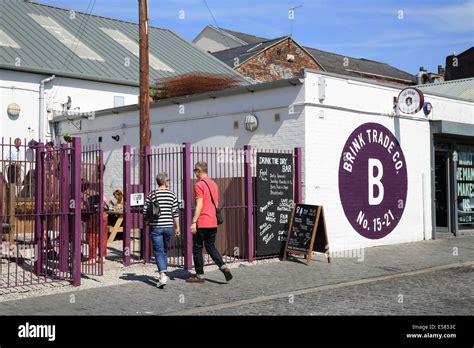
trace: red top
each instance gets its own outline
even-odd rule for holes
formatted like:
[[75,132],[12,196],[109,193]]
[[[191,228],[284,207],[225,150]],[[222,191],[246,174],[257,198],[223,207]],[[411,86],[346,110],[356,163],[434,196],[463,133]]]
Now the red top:
[[205,178],[206,183],[204,183],[202,179],[197,182],[194,187],[194,191],[195,199],[203,198],[203,205],[200,216],[197,221],[197,228],[213,228],[217,227],[217,220],[215,211],[215,207],[212,202],[209,190],[206,184],[208,184],[213,196],[214,201],[218,206],[218,189],[217,185],[213,180],[209,178]]

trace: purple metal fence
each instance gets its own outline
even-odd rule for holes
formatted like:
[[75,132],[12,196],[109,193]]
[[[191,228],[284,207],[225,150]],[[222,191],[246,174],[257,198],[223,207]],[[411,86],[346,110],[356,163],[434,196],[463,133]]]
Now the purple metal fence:
[[[172,147],[170,148],[152,148],[149,155],[149,174],[150,190],[156,190],[158,187],[155,179],[158,174],[163,172],[168,174],[170,181],[170,190],[175,193],[179,202],[180,210],[180,217],[181,231],[184,231],[183,208],[183,147]],[[168,261],[171,266],[180,267],[184,267],[184,232],[179,237],[175,237],[173,234],[170,240],[168,252]],[[150,260],[153,259],[151,243],[149,247]]]
[[88,145],[83,148],[81,154],[81,257],[82,264],[81,269],[82,273],[94,275],[103,275],[104,258],[107,252],[107,238],[108,232],[107,221],[107,217],[104,211],[103,190],[103,156],[102,151],[98,145]]
[[[255,149],[248,145],[242,149],[224,148],[192,147],[187,143],[179,147],[165,148],[156,148],[146,151],[145,169],[148,176],[149,188],[140,187],[138,174],[139,156],[128,146],[124,146],[124,192],[125,200],[124,223],[124,264],[129,264],[126,254],[129,249],[132,261],[151,262],[152,256],[149,235],[143,225],[142,207],[130,207],[127,203],[132,192],[141,192],[147,194],[149,190],[156,189],[155,176],[161,172],[167,172],[171,181],[171,190],[176,193],[180,204],[180,218],[182,234],[179,238],[172,237],[169,250],[169,265],[192,269],[192,239],[189,229],[194,209],[193,188],[196,181],[192,168],[197,161],[204,161],[208,163],[210,177],[217,183],[219,191],[219,205],[224,217],[224,224],[219,226],[216,244],[226,262],[231,262],[247,260],[251,262],[256,258],[255,241],[255,226],[256,206],[255,199],[256,155],[257,151],[280,153],[292,153],[294,157],[295,178],[294,183],[294,202],[300,202],[302,197],[301,178],[301,149],[289,150],[269,150]],[[205,254],[205,264],[212,264],[210,257]],[[131,236],[132,243],[126,240]]]
[[24,286],[58,281],[73,280],[78,284],[79,279],[74,279],[73,268],[72,246],[74,231],[72,223],[74,214],[70,209],[70,203],[73,196],[70,187],[74,165],[71,161],[77,148],[66,145],[55,147],[50,144],[46,146],[32,141],[27,144],[25,140],[15,145],[11,139],[7,143],[3,137],[0,146],[0,219],[2,223],[0,238],[2,245],[0,256],[0,287],[9,287]]
[[[208,174],[211,179],[215,181],[218,187],[219,196],[217,204],[221,209],[224,219],[224,223],[218,227],[218,232],[216,241],[216,245],[222,255],[225,262],[229,263],[241,260],[247,259],[248,238],[246,221],[245,188],[245,152],[241,149],[225,148],[191,147],[191,154],[190,165],[192,166],[199,161],[205,161],[208,165]],[[204,259],[206,265],[212,264],[213,262],[209,255],[205,254]],[[192,207],[194,215],[194,199],[192,199]],[[193,187],[196,182],[196,178],[193,178]]]
[[[123,236],[123,258],[125,266],[137,262],[149,261],[149,246],[150,242],[148,236],[148,232],[143,223],[143,206],[134,206],[131,200],[131,195],[137,193],[147,194],[146,190],[148,185],[144,187],[140,183],[140,162],[142,155],[136,150],[126,145],[124,148],[124,181],[123,185],[124,191],[124,207]],[[144,163],[148,172],[148,159]]]

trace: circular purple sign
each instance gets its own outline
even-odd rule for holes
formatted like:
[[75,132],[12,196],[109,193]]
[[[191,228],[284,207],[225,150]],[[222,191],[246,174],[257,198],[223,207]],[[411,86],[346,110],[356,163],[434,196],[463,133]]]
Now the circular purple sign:
[[406,202],[407,192],[407,171],[405,158],[397,138],[385,127],[376,123],[367,123],[358,127],[348,138],[341,155],[339,170],[339,193],[345,215],[355,230],[361,235],[370,239],[380,239],[392,232],[399,222],[403,214]]

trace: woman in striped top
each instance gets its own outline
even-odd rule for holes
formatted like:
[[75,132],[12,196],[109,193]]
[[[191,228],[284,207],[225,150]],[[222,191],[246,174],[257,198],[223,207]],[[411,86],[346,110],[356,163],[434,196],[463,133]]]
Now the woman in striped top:
[[167,173],[159,173],[156,178],[158,189],[150,192],[146,199],[143,215],[145,216],[148,205],[152,202],[158,201],[159,204],[160,214],[158,218],[150,221],[151,236],[156,264],[160,273],[160,280],[156,286],[162,288],[168,281],[167,271],[168,253],[168,246],[171,235],[174,231],[175,236],[180,236],[180,230],[178,204],[176,196],[173,192],[169,190],[169,179]]

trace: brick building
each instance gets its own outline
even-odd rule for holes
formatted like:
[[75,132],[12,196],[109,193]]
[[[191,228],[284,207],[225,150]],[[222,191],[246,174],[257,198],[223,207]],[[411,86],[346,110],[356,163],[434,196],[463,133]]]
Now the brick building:
[[299,76],[301,70],[305,68],[309,68],[317,70],[325,70],[309,52],[290,37],[287,36],[273,40],[265,41],[255,44],[251,44],[213,53],[214,56],[233,68],[240,73],[250,79],[253,83],[258,83],[291,78]]
[[[256,36],[216,27],[209,25],[201,31],[193,41],[199,47],[206,51],[210,52],[216,57],[254,81],[270,81],[282,76],[286,78],[293,76],[298,76],[298,68],[307,68],[319,70],[350,77],[364,78],[379,82],[394,84],[402,86],[408,86],[416,84],[416,76],[384,63],[366,59],[346,56],[309,47],[303,47],[290,37],[284,37],[275,39],[261,38]],[[289,51],[293,57],[288,57],[284,50]]]

